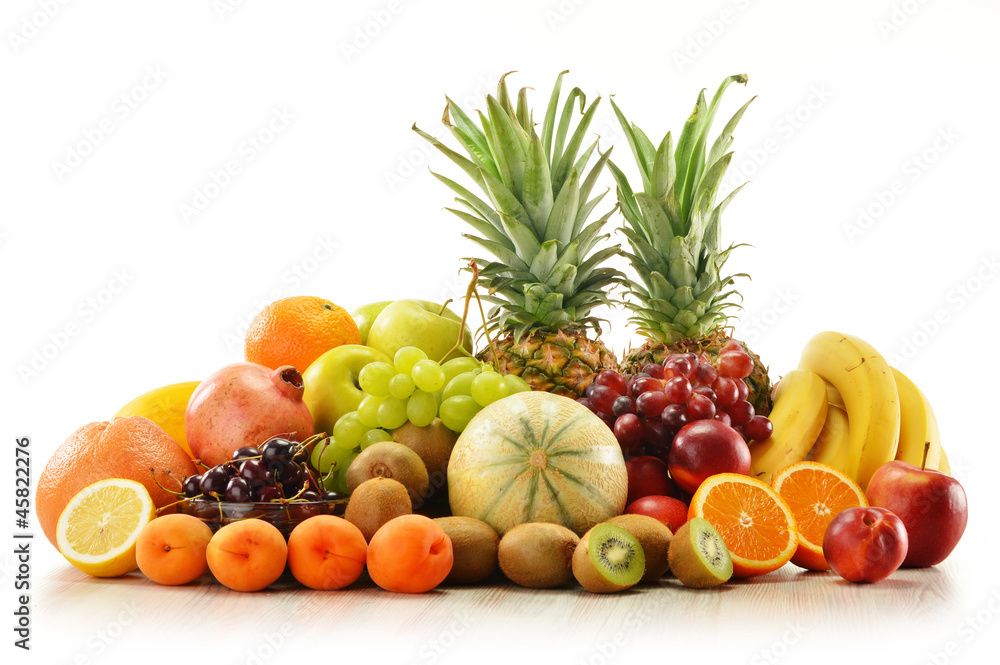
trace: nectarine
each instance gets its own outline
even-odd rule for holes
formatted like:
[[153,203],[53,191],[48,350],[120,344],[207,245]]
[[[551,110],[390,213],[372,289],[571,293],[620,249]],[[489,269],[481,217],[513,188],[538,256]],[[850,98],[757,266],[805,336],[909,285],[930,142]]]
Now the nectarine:
[[858,583],[872,583],[884,579],[900,567],[906,555],[908,544],[907,533],[901,519],[887,509],[874,507],[857,507],[844,510],[829,523],[823,538],[823,555],[833,570],[846,580]]
[[443,581],[451,570],[454,559],[452,542],[442,527],[426,516],[413,514],[397,517],[384,524],[375,534],[369,544],[367,556],[368,571],[373,581],[382,588],[389,591],[412,593],[421,593],[431,590]]
[[367,544],[360,529],[341,517],[330,515],[317,515],[302,522],[295,527],[288,540],[288,563],[293,576],[302,584],[312,589],[327,590],[344,588],[358,579],[365,567],[367,554]]
[[154,519],[145,526],[139,536],[136,545],[136,561],[142,573],[155,582],[162,585],[183,585],[201,576],[208,568],[206,551],[213,534],[210,528],[198,518],[185,514],[169,514]]
[[287,545],[280,531],[270,523],[256,518],[234,522],[224,526],[215,533],[208,545],[206,554],[209,568],[220,583],[236,591],[255,591],[265,588],[277,580],[284,570],[287,558]]

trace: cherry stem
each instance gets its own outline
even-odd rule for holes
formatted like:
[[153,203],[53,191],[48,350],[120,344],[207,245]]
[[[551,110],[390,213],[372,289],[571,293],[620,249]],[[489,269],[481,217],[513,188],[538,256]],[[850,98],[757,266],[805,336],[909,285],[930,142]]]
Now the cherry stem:
[[[327,472],[322,477],[322,481],[324,486],[337,467],[337,463],[335,460],[330,466]],[[319,457],[321,459],[327,448],[331,445],[329,436],[321,442],[322,448]]]
[[[156,471],[154,467],[150,467],[150,471],[152,475],[155,484],[161,489],[167,492],[176,496],[182,496],[183,494],[183,483],[181,483],[182,491],[177,491],[171,490],[163,486],[158,480],[156,475]],[[168,477],[173,478],[173,476],[170,470],[167,470],[164,472]]]
[[203,497],[203,494],[200,494],[193,497],[186,497],[179,500],[170,503],[160,507],[155,510],[156,514],[160,515],[162,511],[179,504]]
[[921,465],[921,471],[924,471],[926,466],[928,456],[931,445],[931,441],[927,441],[924,446],[923,455]]

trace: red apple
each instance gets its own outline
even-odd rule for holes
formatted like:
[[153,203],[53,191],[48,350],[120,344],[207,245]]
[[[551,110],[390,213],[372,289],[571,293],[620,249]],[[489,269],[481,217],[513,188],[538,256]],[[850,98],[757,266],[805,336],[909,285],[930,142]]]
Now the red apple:
[[833,570],[844,579],[858,583],[873,583],[884,579],[900,567],[906,556],[908,546],[907,532],[901,519],[890,511],[883,508],[871,507],[857,507],[844,510],[830,522],[825,532],[823,542],[823,554]]
[[711,475],[728,472],[747,475],[750,469],[751,459],[749,448],[741,435],[733,428],[718,420],[708,419],[693,422],[681,428],[674,438],[668,460],[668,466],[671,477],[682,489],[693,494],[703,481]]
[[628,476],[628,488],[627,505],[643,497],[653,495],[664,495],[679,498],[680,491],[668,475],[667,465],[663,460],[657,457],[646,455],[627,460],[625,464]]
[[649,495],[641,498],[627,505],[624,513],[649,516],[663,522],[674,534],[688,520],[688,506],[682,501],[674,497],[661,495]]
[[937,470],[922,469],[904,461],[891,461],[881,466],[870,479],[866,492],[869,504],[886,508],[899,516],[905,526],[909,541],[909,549],[903,567],[926,567],[938,564],[951,553],[963,535],[968,519],[967,497],[961,484],[954,478]]

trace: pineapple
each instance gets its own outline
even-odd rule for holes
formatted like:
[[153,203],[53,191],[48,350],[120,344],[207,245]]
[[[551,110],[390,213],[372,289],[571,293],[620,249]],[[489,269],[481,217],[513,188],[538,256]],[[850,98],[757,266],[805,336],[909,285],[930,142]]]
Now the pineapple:
[[[739,294],[732,287],[735,276],[723,276],[721,271],[734,246],[719,250],[721,214],[743,185],[716,204],[717,191],[731,160],[732,133],[752,99],[737,111],[708,149],[708,135],[724,90],[733,82],[746,83],[747,75],[735,75],[725,79],[708,105],[703,90],[675,145],[669,131],[656,149],[639,127],[629,123],[615,103],[611,102],[642,175],[642,191],[634,192],[623,172],[613,162],[608,164],[617,183],[618,200],[627,224],[622,229],[632,252],[624,252],[640,279],[629,291],[635,302],[626,303],[632,314],[630,321],[647,340],[642,347],[630,351],[623,361],[622,371],[634,373],[650,362],[660,363],[670,353],[695,352],[713,360],[728,338],[729,320],[727,309],[740,306],[731,299]],[[771,409],[771,388],[767,371],[757,355],[741,343],[754,360],[755,370],[746,380],[750,400],[758,414],[766,415]]]
[[[586,96],[574,87],[559,110],[562,73],[557,77],[538,137],[524,87],[520,90],[515,105],[501,76],[496,97],[486,96],[487,113],[478,112],[479,126],[448,98],[443,121],[468,154],[467,158],[415,126],[414,130],[455,162],[484,193],[485,199],[442,175],[433,174],[456,193],[460,209],[449,209],[477,233],[464,235],[495,257],[491,261],[475,260],[482,268],[478,284],[487,292],[483,298],[493,304],[485,323],[486,338],[497,337],[480,357],[494,364],[500,372],[522,376],[532,388],[579,398],[602,369],[617,369],[617,358],[598,340],[586,336],[591,329],[599,337],[602,325],[592,312],[598,305],[610,305],[607,290],[623,282],[624,274],[604,264],[621,250],[618,245],[595,249],[610,236],[600,232],[614,210],[593,221],[588,221],[606,192],[588,198],[611,153],[598,150],[596,141],[581,151],[584,138],[599,103],[599,98],[586,107]],[[596,151],[597,159],[588,172],[586,166]],[[582,114],[573,128],[576,104]]]

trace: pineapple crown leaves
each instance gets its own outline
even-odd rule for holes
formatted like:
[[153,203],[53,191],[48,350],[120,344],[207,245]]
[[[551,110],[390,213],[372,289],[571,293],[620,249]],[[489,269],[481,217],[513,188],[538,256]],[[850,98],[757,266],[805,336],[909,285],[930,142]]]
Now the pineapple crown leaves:
[[731,118],[709,148],[709,133],[724,92],[733,82],[745,84],[748,76],[741,74],[725,78],[709,104],[703,89],[675,144],[669,131],[656,148],[639,127],[629,122],[612,99],[611,104],[627,139],[641,176],[642,191],[634,191],[622,170],[612,161],[609,166],[617,184],[617,196],[626,224],[622,229],[632,251],[623,253],[638,273],[642,283],[634,283],[629,293],[639,302],[628,304],[634,316],[629,320],[639,327],[640,332],[659,342],[671,343],[684,338],[698,338],[727,322],[726,309],[741,306],[730,299],[739,295],[735,290],[722,291],[744,274],[722,277],[720,271],[736,245],[720,250],[719,244],[722,213],[743,186],[739,186],[720,202],[715,203],[719,187],[731,161],[732,134],[753,98],[746,102]]
[[[611,237],[601,231],[615,209],[594,221],[587,221],[608,192],[591,195],[600,173],[608,165],[611,151],[601,152],[596,141],[584,147],[585,136],[598,108],[599,97],[588,106],[585,93],[574,87],[559,108],[564,71],[559,74],[550,96],[539,136],[527,98],[527,88],[520,89],[515,103],[509,93],[505,74],[499,81],[496,96],[486,96],[486,111],[477,111],[478,124],[447,96],[442,121],[467,154],[458,152],[414,125],[413,130],[453,161],[477,185],[481,195],[438,173],[432,174],[456,194],[457,208],[447,208],[475,231],[464,235],[496,258],[492,261],[476,260],[481,267],[479,284],[488,292],[484,298],[493,303],[487,328],[513,331],[516,339],[537,328],[591,327],[600,332],[600,320],[589,315],[596,306],[612,304],[606,293],[612,286],[624,283],[624,274],[603,264],[620,251],[620,246],[596,247]],[[597,160],[587,167],[596,152]]]

